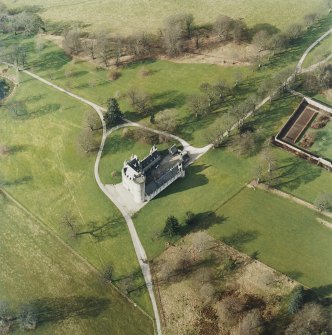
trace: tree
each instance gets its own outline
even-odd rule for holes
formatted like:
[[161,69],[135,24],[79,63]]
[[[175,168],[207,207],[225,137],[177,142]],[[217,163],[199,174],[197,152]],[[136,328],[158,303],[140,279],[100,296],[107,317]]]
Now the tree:
[[77,218],[71,210],[66,210],[68,211],[64,212],[61,218],[61,223],[69,232],[70,237],[76,237],[78,231],[77,228]]
[[109,283],[112,282],[113,276],[113,271],[114,273],[112,265],[107,265],[104,269],[102,273],[102,278],[105,283]]
[[234,20],[233,23],[233,29],[232,34],[233,40],[237,43],[239,43],[248,39],[248,28],[246,24],[241,20]]
[[95,150],[98,146],[93,134],[93,132],[88,129],[86,129],[82,131],[78,138],[78,146],[87,154]]
[[155,123],[157,124],[158,128],[164,131],[171,133],[175,130],[178,124],[177,113],[173,110],[166,110],[159,112],[155,118]]
[[97,45],[97,41],[96,36],[92,35],[89,39],[85,39],[82,44],[84,49],[86,53],[88,53],[92,60],[94,60],[96,59]]
[[233,28],[233,26],[234,20],[229,17],[225,15],[220,15],[220,17],[219,15],[214,23],[213,28],[213,29],[216,35],[219,37],[220,41],[225,41],[229,40],[231,36],[231,32]]
[[293,41],[299,38],[302,32],[303,27],[299,24],[293,24],[287,29],[286,34],[286,35],[290,41]]
[[0,334],[8,334],[12,326],[14,319],[15,319],[12,311],[7,301],[0,301]]
[[217,123],[208,128],[206,132],[206,138],[208,142],[212,144],[214,148],[218,148],[221,147],[222,144],[227,133],[227,130],[223,124],[219,123]]
[[288,307],[288,311],[290,314],[294,314],[302,307],[304,298],[304,290],[303,286],[299,285],[301,286],[297,286],[293,291],[291,295]]
[[321,305],[314,303],[308,303],[310,304],[305,304],[303,308],[294,316],[293,320],[286,330],[284,335],[292,335],[315,334],[330,334],[331,330],[331,326],[329,324],[329,317],[327,312]]
[[233,145],[238,154],[242,156],[250,156],[255,152],[257,141],[256,133],[248,131],[241,134],[234,139]]
[[145,32],[140,32],[128,37],[126,41],[127,48],[130,54],[134,55],[135,57],[139,57],[147,55],[149,55],[151,46],[150,45],[149,37],[147,33]]
[[266,50],[270,47],[270,34],[265,30],[260,30],[253,36],[252,43],[256,45],[258,47],[258,51],[260,52]]
[[101,122],[99,117],[97,113],[94,111],[89,110],[85,115],[84,122],[84,123],[87,128],[92,131],[98,130],[102,128]]
[[81,33],[79,29],[75,28],[70,30],[65,33],[64,38],[62,43],[63,45],[64,51],[70,55],[77,55],[82,49],[81,38],[80,40]]
[[108,38],[106,33],[102,32],[98,34],[97,39],[97,47],[99,56],[106,67],[109,67],[109,62],[112,56],[112,45],[110,39]]
[[210,108],[216,97],[217,92],[216,91],[212,85],[208,83],[202,83],[200,86],[200,91],[204,93],[208,101],[208,104]]
[[324,211],[329,210],[332,208],[332,194],[330,193],[322,193],[324,194],[320,194],[315,200],[314,204],[320,211]]
[[115,98],[111,98],[108,102],[108,107],[106,112],[104,115],[104,121],[106,122],[106,126],[109,127],[115,126],[115,125],[119,124],[122,120],[123,114],[120,109],[119,105],[116,99]]
[[180,229],[180,225],[177,218],[171,215],[166,220],[165,226],[163,230],[163,234],[169,237],[172,237],[178,234]]
[[127,93],[126,95],[128,99],[130,104],[134,110],[136,112],[144,116],[145,116],[151,113],[152,106],[151,105],[151,96],[147,93],[139,91],[135,88],[131,88]]
[[264,322],[259,309],[253,309],[246,313],[245,315],[240,321],[234,332],[232,332],[232,335],[259,335],[263,333],[264,329]]
[[320,16],[316,13],[310,13],[306,15],[305,15],[303,19],[304,22],[307,28],[308,28],[314,24],[317,20],[319,17]]
[[195,115],[196,118],[203,116],[209,113],[210,111],[209,104],[209,100],[203,95],[192,95],[189,99],[188,103],[191,113]]
[[229,86],[224,80],[220,80],[213,86],[215,93],[217,97],[220,101],[224,101],[225,99],[229,94],[230,90]]
[[196,217],[194,213],[190,211],[187,211],[185,214],[185,224],[189,226],[193,225],[195,223],[195,219]]
[[163,34],[163,42],[165,51],[167,55],[172,57],[177,56],[182,53],[183,45],[183,30],[181,25],[181,21],[179,20],[177,16],[172,16],[165,20],[164,24],[164,28],[162,32]]
[[194,16],[192,14],[188,14],[186,13],[181,15],[181,19],[183,23],[182,22],[183,28],[183,29],[185,32],[186,37],[189,39],[192,37],[192,34],[195,28],[194,20]]

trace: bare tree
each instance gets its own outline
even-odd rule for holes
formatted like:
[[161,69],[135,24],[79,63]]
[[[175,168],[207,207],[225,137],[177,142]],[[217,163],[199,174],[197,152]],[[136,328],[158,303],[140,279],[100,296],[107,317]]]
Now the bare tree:
[[95,150],[98,146],[98,145],[94,137],[93,132],[88,129],[86,129],[82,131],[78,138],[78,145],[85,153],[89,153]]
[[63,41],[63,47],[66,53],[70,54],[71,55],[76,55],[82,50],[82,46],[81,39],[80,40],[81,33],[79,29],[75,28],[75,29],[70,30],[65,33]]
[[216,91],[212,85],[208,83],[202,83],[200,86],[200,91],[204,93],[208,101],[209,108],[210,107],[211,107],[216,97],[217,92]]
[[84,49],[86,53],[88,53],[92,60],[94,60],[96,59],[97,47],[97,41],[96,36],[92,35],[89,39],[85,39],[82,44]]
[[264,329],[264,322],[260,312],[259,309],[253,309],[246,313],[245,315],[240,321],[236,328],[232,331],[232,335],[259,335],[263,333]]
[[317,13],[310,13],[306,15],[305,15],[303,19],[303,21],[307,28],[311,26],[315,23],[316,23],[319,17],[319,14]]
[[329,324],[327,311],[320,305],[313,303],[309,303],[304,306],[295,316],[293,320],[286,330],[284,335],[292,335],[315,334],[328,334],[332,330]]
[[208,98],[207,100],[206,96],[200,95],[192,95],[189,99],[188,103],[191,113],[195,115],[196,118],[203,116],[209,113],[210,111]]
[[152,106],[151,97],[148,93],[140,91],[134,88],[130,88],[132,89],[128,90],[126,95],[128,99],[130,104],[134,110],[136,112],[144,116],[145,116],[151,113]]
[[172,57],[177,56],[182,53],[183,45],[183,31],[181,23],[178,18],[177,16],[173,16],[164,21],[164,28],[162,31],[164,48],[167,54],[168,55]]
[[233,28],[233,24],[234,20],[231,18],[225,15],[221,15],[220,16],[219,15],[214,23],[213,28],[213,29],[217,36],[219,37],[220,41],[225,41],[229,40],[231,36],[231,32]]
[[106,67],[109,67],[109,62],[112,56],[112,45],[110,39],[108,38],[106,33],[101,32],[101,33],[98,34],[97,39],[97,44],[98,54],[102,61]]
[[256,45],[258,47],[258,51],[260,52],[269,49],[270,45],[271,45],[270,40],[271,37],[266,30],[260,30],[253,36],[252,43]]
[[155,119],[155,121],[159,129],[170,133],[174,132],[178,124],[177,113],[173,110],[165,110],[158,113]]
[[94,131],[102,128],[101,122],[99,117],[96,112],[92,111],[88,111],[85,115],[84,122],[85,125],[89,130]]

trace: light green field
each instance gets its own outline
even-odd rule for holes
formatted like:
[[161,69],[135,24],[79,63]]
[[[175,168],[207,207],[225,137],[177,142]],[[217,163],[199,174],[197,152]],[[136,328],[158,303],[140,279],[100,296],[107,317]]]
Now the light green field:
[[308,67],[321,61],[325,59],[330,55],[332,54],[332,34],[331,34],[327,37],[321,42],[309,53],[304,62],[303,65],[304,68]]
[[291,24],[300,20],[305,15],[312,12],[328,12],[324,0],[305,0],[300,3],[296,0],[267,0],[263,2],[259,0],[248,1],[244,0],[189,0],[185,1],[171,0],[164,1],[158,0],[151,1],[139,0],[100,0],[76,2],[69,0],[3,0],[8,7],[17,7],[25,5],[37,5],[42,8],[41,15],[44,20],[72,22],[81,22],[89,26],[83,29],[96,30],[109,30],[114,33],[125,34],[141,31],[157,32],[158,28],[162,27],[164,19],[170,15],[185,12],[192,13],[198,23],[213,22],[218,15],[222,14],[237,18],[243,18],[251,26],[262,23],[267,23],[275,26],[280,29],[284,29]]
[[[98,334],[102,335],[110,333],[119,335],[134,334],[153,334],[153,328],[151,320],[131,304],[110,286],[103,284],[99,276],[79,258],[64,246],[42,226],[33,220],[25,213],[10,201],[2,200],[0,206],[0,233],[1,237],[0,260],[1,264],[0,281],[0,295],[2,301],[8,301],[14,309],[18,310],[22,304],[31,304],[37,309],[38,327],[33,333],[42,335],[46,334],[63,335],[61,334],[84,335]],[[26,334],[18,329],[12,334]]]
[[220,225],[215,224],[208,231],[217,238],[224,238],[239,249],[249,254],[258,251],[258,259],[270,266],[284,273],[306,285],[313,288],[323,295],[332,296],[331,286],[332,270],[332,256],[330,250],[332,239],[332,231],[317,221],[318,214],[311,210],[266,192],[259,190],[245,189],[230,201],[218,209],[217,214],[226,218]]
[[[1,142],[12,148],[12,153],[1,158],[1,166],[0,179],[6,190],[16,198],[33,213],[39,217],[94,266],[101,269],[110,264],[114,265],[115,279],[130,274],[139,268],[126,225],[115,207],[98,188],[93,175],[93,169],[96,153],[86,156],[77,149],[77,140],[82,128],[83,115],[90,108],[83,104],[21,73],[21,83],[11,100],[25,101],[29,113],[24,117],[15,117],[10,114],[5,106],[0,107],[0,124]],[[119,218],[116,224],[109,226],[97,240],[88,235],[84,235],[77,239],[70,238],[68,233],[61,223],[61,217],[66,210],[71,210],[75,214],[80,231],[85,230],[93,222],[100,226],[109,218]],[[146,310],[150,311],[150,303],[146,291],[143,289],[132,293],[131,297],[137,300]],[[137,280],[140,286],[143,279],[139,276]],[[97,137],[100,141],[100,133]]]

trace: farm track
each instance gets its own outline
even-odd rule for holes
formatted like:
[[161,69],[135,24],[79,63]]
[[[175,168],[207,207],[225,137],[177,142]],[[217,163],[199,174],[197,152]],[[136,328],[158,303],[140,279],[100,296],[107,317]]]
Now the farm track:
[[[101,121],[103,132],[101,141],[94,167],[94,173],[95,179],[99,187],[110,200],[114,203],[121,213],[126,221],[127,225],[133,244],[138,261],[142,271],[149,294],[154,313],[157,334],[161,335],[161,324],[156,301],[154,293],[151,272],[146,254],[142,244],[139,238],[135,227],[131,217],[123,207],[119,204],[117,200],[108,193],[105,186],[101,181],[99,174],[99,164],[107,137],[111,132],[125,126],[133,126],[148,130],[171,137],[178,140],[188,151],[198,155],[194,158],[197,159],[210,150],[214,146],[210,144],[202,148],[197,148],[193,147],[186,141],[174,135],[163,132],[132,122],[128,120],[124,120],[125,124],[115,127],[108,131],[107,131],[105,122],[103,118],[103,114],[106,109],[59,86],[54,84],[35,74],[27,70],[22,70],[23,72],[37,80],[66,94],[77,100],[90,106],[96,111]],[[303,62],[310,51],[322,40],[332,32],[332,28],[325,33],[308,47],[298,63],[294,74],[286,80],[286,83],[292,79],[295,75],[301,72]],[[268,96],[258,104],[255,110],[260,109],[266,102],[270,101],[272,96]],[[244,120],[253,115],[254,111],[251,111],[243,118]],[[237,121],[231,128],[231,130],[235,129],[239,124]],[[225,132],[224,136],[228,136],[228,132]],[[11,66],[11,64],[6,64]]]

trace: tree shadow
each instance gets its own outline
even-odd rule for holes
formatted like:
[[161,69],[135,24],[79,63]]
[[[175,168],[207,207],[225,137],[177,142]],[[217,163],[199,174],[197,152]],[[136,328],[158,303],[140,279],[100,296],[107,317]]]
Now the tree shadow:
[[164,109],[179,108],[183,106],[186,102],[186,97],[185,95],[174,90],[170,90],[152,95],[152,99],[153,103],[152,112],[155,113],[159,111]]
[[303,272],[299,271],[291,271],[287,272],[284,272],[285,275],[295,280],[299,280],[303,275]]
[[0,179],[0,185],[7,187],[16,186],[26,184],[30,182],[34,178],[31,176],[26,176],[19,178],[12,181],[7,181],[5,180],[1,181]]
[[41,55],[36,62],[33,63],[33,66],[43,71],[56,70],[58,70],[65,66],[65,65],[71,61],[71,58],[64,53],[63,51],[59,50],[53,50],[49,52]]
[[187,225],[181,226],[180,235],[184,236],[190,233],[208,229],[212,226],[218,224],[222,224],[228,219],[222,215],[220,216],[215,213],[217,212],[211,211],[206,211],[208,212],[204,212],[196,214],[195,215],[192,220],[192,223]]
[[246,231],[242,230],[238,230],[238,231],[228,236],[221,237],[221,241],[226,244],[231,246],[240,251],[242,251],[245,244],[249,243],[255,240],[259,237],[260,233],[256,230],[248,230]]
[[[102,157],[106,156],[109,154],[116,154],[120,152],[127,152],[134,147],[135,143],[134,139],[123,137],[118,133],[115,134],[111,135],[107,141],[104,147]],[[130,158],[129,156],[128,159]]]
[[325,285],[317,287],[313,287],[312,290],[320,297],[324,297],[322,298],[328,297],[332,295],[332,284],[328,284],[326,285]]
[[111,302],[109,299],[90,296],[85,297],[81,296],[70,296],[72,297],[54,298],[41,298],[29,302],[29,306],[35,311],[37,318],[39,324],[50,322],[57,322],[68,319],[68,318],[77,317],[84,319],[97,317],[108,308]]
[[280,28],[279,30],[276,26],[269,24],[271,23],[257,23],[259,24],[255,24],[249,31],[249,36],[252,38],[257,32],[261,31],[265,31],[270,35],[276,34],[276,33],[280,32]]
[[53,113],[57,111],[61,108],[61,104],[60,104],[54,103],[56,104],[47,104],[43,106],[34,112],[30,112],[28,115],[28,118],[33,119],[33,118],[37,118],[48,114]]
[[272,182],[272,186],[278,188],[286,188],[292,191],[298,188],[303,184],[311,182],[320,176],[323,170],[319,167],[312,166],[312,164],[300,158],[296,157],[290,157],[283,160],[284,165],[278,169],[279,173],[276,179]]

